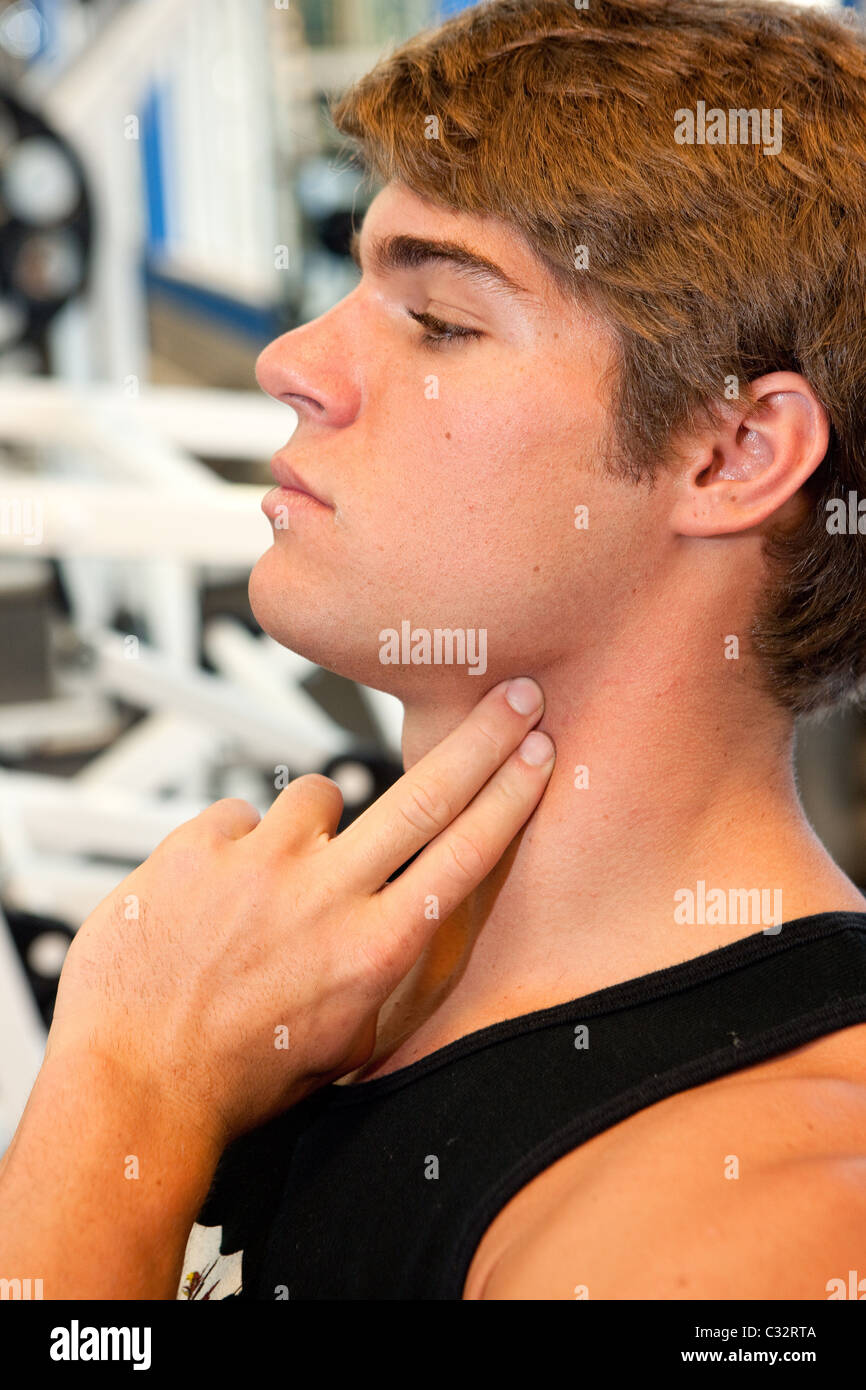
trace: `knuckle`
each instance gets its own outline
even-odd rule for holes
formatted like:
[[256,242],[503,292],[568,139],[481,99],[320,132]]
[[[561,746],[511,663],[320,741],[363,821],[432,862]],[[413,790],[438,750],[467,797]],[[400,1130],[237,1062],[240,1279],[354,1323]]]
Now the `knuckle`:
[[476,734],[480,740],[489,745],[490,749],[497,764],[503,761],[505,744],[501,735],[494,727],[485,720],[479,720],[476,726]]
[[493,780],[492,789],[500,804],[509,812],[519,813],[524,817],[527,811],[528,795],[528,789],[524,779],[511,775],[503,775]]
[[302,775],[295,779],[290,785],[297,788],[334,793],[339,791],[339,787],[334,781],[323,774],[311,772]]
[[372,999],[385,998],[393,987],[398,949],[398,944],[392,931],[387,930],[384,924],[380,924],[379,930],[372,934],[366,933],[358,938],[351,956],[351,987]]
[[342,805],[343,801],[343,795],[337,783],[323,774],[315,773],[307,773],[292,781],[281,795],[285,795],[300,792],[320,800],[331,800]]
[[242,798],[236,797],[225,797],[217,800],[212,806],[240,814],[258,815],[259,814],[255,807],[248,801]]
[[436,784],[414,781],[407,790],[407,798],[400,806],[400,812],[411,828],[424,834],[440,831],[443,825],[449,823],[452,817],[449,800]]
[[447,839],[447,846],[454,878],[459,882],[477,882],[486,875],[486,859],[478,845],[465,834],[455,834]]

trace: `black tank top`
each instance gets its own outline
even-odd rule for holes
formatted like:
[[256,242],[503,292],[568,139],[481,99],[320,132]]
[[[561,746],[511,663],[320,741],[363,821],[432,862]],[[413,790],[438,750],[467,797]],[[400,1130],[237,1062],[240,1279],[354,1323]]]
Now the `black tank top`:
[[510,1198],[545,1168],[598,1133],[663,1098],[780,1054],[866,1018],[866,913],[827,912],[791,921],[776,934],[758,933],[678,965],[471,1033],[411,1065],[370,1082],[326,1086],[277,1119],[232,1143],[222,1158],[198,1224],[223,1226],[222,1254],[243,1250],[241,1299],[460,1300],[471,1260],[488,1226]]

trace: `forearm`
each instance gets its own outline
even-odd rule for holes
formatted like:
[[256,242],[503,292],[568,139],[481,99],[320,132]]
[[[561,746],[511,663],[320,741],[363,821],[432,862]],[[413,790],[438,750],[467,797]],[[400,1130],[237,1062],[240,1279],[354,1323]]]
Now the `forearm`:
[[187,1236],[206,1195],[219,1155],[219,1146],[169,1104],[165,1096],[133,1087],[121,1066],[90,1056],[44,1063],[15,1136],[0,1166],[0,1279],[41,1279],[45,1299],[170,1299],[175,1297]]

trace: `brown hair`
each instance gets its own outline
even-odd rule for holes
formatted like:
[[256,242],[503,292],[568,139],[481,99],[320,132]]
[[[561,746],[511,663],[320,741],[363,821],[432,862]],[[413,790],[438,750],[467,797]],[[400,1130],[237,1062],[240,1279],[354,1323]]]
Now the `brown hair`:
[[[798,714],[855,698],[866,673],[866,534],[827,534],[827,499],[866,494],[866,34],[850,11],[835,16],[769,0],[590,0],[583,11],[567,0],[488,0],[404,44],[341,98],[332,112],[336,127],[358,145],[370,173],[462,212],[496,215],[514,226],[562,285],[601,316],[613,332],[618,358],[613,404],[618,472],[651,485],[658,467],[673,456],[676,438],[731,409],[725,384],[736,378],[741,399],[751,403],[749,380],[774,370],[802,373],[829,414],[829,451],[805,490],[813,503],[802,526],[767,540],[768,584],[751,635],[769,688],[779,703]],[[699,100],[711,108],[782,111],[781,151],[765,154],[760,143],[676,143],[676,112],[697,110]],[[438,116],[438,139],[424,138],[429,116]],[[574,265],[578,246],[588,247],[588,268]]]

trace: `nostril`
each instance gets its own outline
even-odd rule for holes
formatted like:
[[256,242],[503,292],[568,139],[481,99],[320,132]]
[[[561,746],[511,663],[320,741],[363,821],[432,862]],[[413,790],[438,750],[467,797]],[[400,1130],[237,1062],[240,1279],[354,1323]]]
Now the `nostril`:
[[315,399],[307,396],[294,393],[283,393],[281,399],[296,409],[307,407],[311,407],[317,412],[322,413],[325,408],[323,404]]

